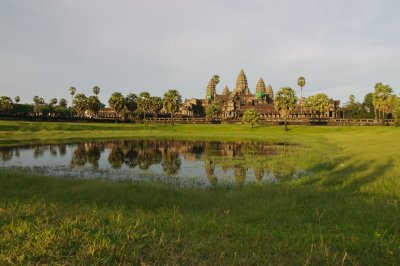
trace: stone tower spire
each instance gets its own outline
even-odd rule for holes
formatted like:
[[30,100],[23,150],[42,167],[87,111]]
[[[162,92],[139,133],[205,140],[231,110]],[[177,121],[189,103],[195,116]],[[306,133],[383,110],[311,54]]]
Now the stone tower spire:
[[210,99],[211,100],[215,99],[216,95],[216,86],[219,82],[219,77],[218,75],[214,75],[210,80],[207,87],[206,95],[206,99]]
[[225,85],[225,86],[222,93],[223,96],[228,96],[230,93],[229,89],[227,85]]
[[261,77],[258,81],[257,85],[256,86],[256,95],[257,99],[262,99],[263,97],[266,93],[266,87],[264,82],[262,78]]
[[274,98],[274,95],[273,90],[271,86],[272,85],[268,85],[267,90],[266,88],[266,93],[269,99],[267,100],[270,102],[272,102]]
[[248,87],[248,84],[246,76],[243,70],[242,68],[237,78],[236,86],[235,91],[236,91],[243,94],[248,95],[250,94],[250,91]]

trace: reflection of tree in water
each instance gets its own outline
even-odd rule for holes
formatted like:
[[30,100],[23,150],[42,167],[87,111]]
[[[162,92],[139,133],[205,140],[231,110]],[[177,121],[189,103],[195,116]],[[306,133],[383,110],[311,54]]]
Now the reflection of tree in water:
[[60,144],[61,145],[58,145],[59,153],[62,157],[63,156],[66,154],[66,149],[67,145],[65,144]]
[[265,171],[262,167],[255,167],[254,170],[255,176],[258,182],[260,182],[262,179],[264,175]]
[[56,157],[58,153],[57,152],[57,145],[50,145],[49,148],[50,154],[54,157]]
[[119,146],[115,146],[117,147],[113,147],[109,155],[108,160],[108,161],[113,168],[120,168],[124,162],[124,154],[122,150]]
[[176,151],[172,149],[166,148],[165,153],[164,151],[162,165],[164,171],[168,174],[176,174],[179,170],[181,165],[181,161],[179,157],[179,153]]
[[138,163],[138,167],[141,169],[146,170],[151,166],[149,165],[160,163],[162,159],[162,155],[160,151],[156,149],[152,148],[148,147],[150,148],[146,148],[139,150],[137,161]]
[[127,166],[131,168],[133,168],[137,165],[137,161],[138,151],[134,149],[130,148],[125,154],[124,161]]
[[11,148],[2,148],[0,151],[0,156],[2,161],[8,161],[12,159],[13,155],[13,149]]
[[216,185],[218,183],[218,179],[215,174],[215,163],[211,160],[206,160],[205,163],[205,169],[207,177],[212,185]]
[[45,151],[47,150],[47,146],[42,146],[38,145],[33,148],[33,152],[34,158],[38,158],[44,155]]
[[138,166],[139,169],[146,170],[153,164],[161,163],[162,158],[162,154],[157,148],[157,146],[155,142],[148,141],[138,141],[126,143],[124,147],[125,163],[127,166],[132,167]]
[[243,186],[245,182],[247,169],[245,167],[241,166],[235,166],[234,170],[235,180],[237,185],[239,186]]
[[99,168],[99,164],[98,162],[101,156],[101,149],[96,145],[92,145],[94,146],[89,147],[87,151],[87,160],[93,167],[93,168],[97,169]]
[[76,166],[83,166],[86,164],[87,160],[86,152],[84,144],[79,144],[76,149],[73,153],[71,160],[71,166],[75,167]]

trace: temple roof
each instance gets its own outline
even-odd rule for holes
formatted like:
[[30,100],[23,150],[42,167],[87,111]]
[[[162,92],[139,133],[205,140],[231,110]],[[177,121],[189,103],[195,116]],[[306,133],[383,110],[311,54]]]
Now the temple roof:
[[216,93],[216,86],[217,84],[215,76],[216,78],[215,74],[210,80],[207,87],[206,95],[206,99],[213,97]]
[[226,84],[223,90],[222,95],[226,96],[230,94],[230,93],[229,89],[227,85]]
[[266,93],[266,87],[264,82],[262,78],[260,78],[257,83],[256,88],[256,94],[259,93]]
[[267,90],[266,88],[266,93],[270,98],[271,99],[275,98],[274,97],[274,95],[271,85],[268,85]]
[[248,94],[249,94],[249,91],[247,79],[245,74],[242,68],[237,78],[235,90],[241,93]]

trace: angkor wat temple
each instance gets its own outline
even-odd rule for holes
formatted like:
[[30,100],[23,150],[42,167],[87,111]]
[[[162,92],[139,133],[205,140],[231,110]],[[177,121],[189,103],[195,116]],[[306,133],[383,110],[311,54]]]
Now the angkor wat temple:
[[[228,86],[225,86],[221,94],[217,94],[216,87],[219,82],[219,76],[213,76],[209,82],[206,91],[205,99],[194,99],[194,98],[185,100],[180,110],[182,117],[205,117],[205,111],[211,103],[216,102],[220,105],[222,112],[222,119],[229,120],[240,119],[245,111],[248,109],[253,108],[260,114],[262,119],[275,118],[280,117],[274,106],[274,93],[271,85],[266,86],[262,78],[259,79],[256,86],[254,95],[252,94],[248,86],[246,75],[242,69],[239,73],[236,82],[236,86],[233,91],[229,90]],[[340,101],[330,99],[328,111],[321,116],[325,117],[334,118],[340,117]],[[303,114],[300,113],[300,102],[295,113],[290,116],[293,118],[305,118],[312,115],[303,110]]]

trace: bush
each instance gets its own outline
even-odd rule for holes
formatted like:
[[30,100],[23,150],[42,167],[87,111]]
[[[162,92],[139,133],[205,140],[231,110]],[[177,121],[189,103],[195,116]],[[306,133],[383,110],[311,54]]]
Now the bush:
[[397,98],[394,109],[394,113],[393,111],[396,126],[400,126],[400,98]]

